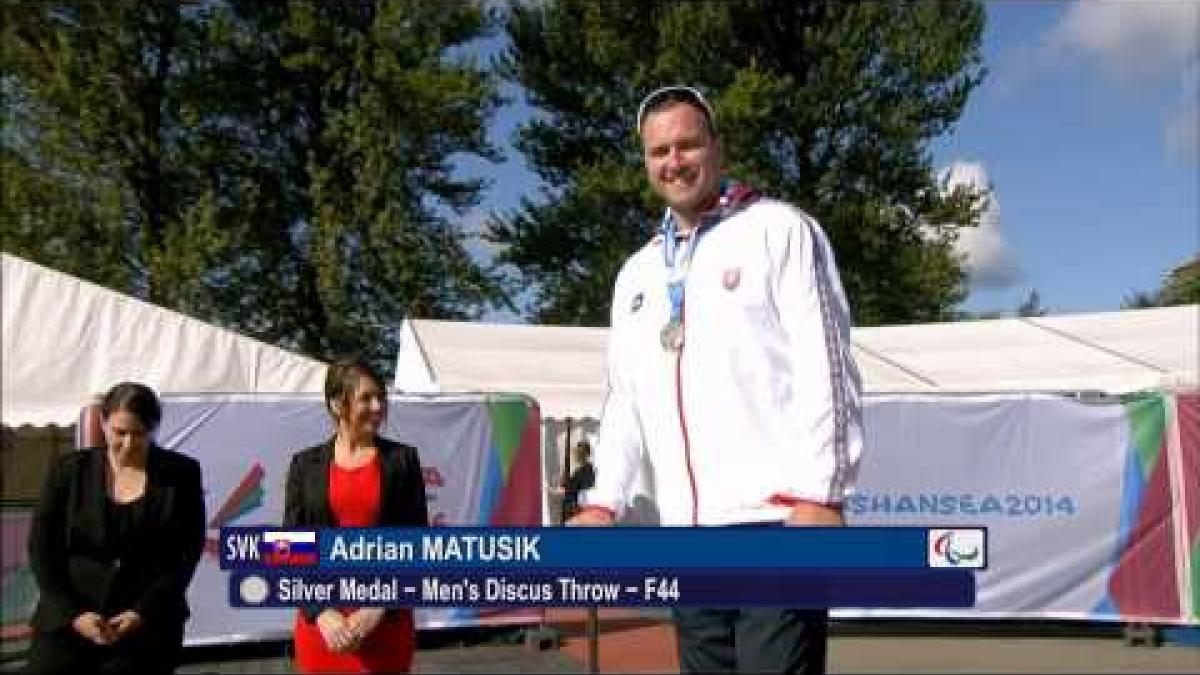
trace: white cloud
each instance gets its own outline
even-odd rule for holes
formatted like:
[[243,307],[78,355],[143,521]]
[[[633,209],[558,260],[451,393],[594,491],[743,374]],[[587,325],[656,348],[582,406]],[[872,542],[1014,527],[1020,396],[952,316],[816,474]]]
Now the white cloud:
[[1130,81],[1173,76],[1179,69],[1196,61],[1200,42],[1200,4],[1189,0],[1147,1],[1134,2],[1127,0],[1089,0],[1074,3],[1067,9],[1061,21],[1047,36],[1044,45],[1052,54],[1077,55],[1095,62],[1108,73]]
[[1167,121],[1164,131],[1164,139],[1169,155],[1174,159],[1193,164],[1200,164],[1200,60],[1186,68],[1182,76],[1183,88],[1179,108]]
[[1074,3],[1065,12],[1061,21],[1045,35],[1041,47],[1041,60],[1051,65],[1080,60],[1091,63],[1104,75],[1129,86],[1162,85],[1170,87],[1181,86],[1178,106],[1164,113],[1163,139],[1168,156],[1188,162],[1200,161],[1200,102],[1200,3],[1190,0],[1156,1],[1089,0]]
[[[1001,229],[999,203],[993,190],[976,227],[961,229],[955,249],[966,257],[965,267],[970,285],[974,288],[1001,289],[1014,287],[1021,281],[1023,275],[1016,253],[1006,240]],[[979,162],[957,161],[941,173],[949,189],[961,185],[987,190],[990,186],[985,166]]]

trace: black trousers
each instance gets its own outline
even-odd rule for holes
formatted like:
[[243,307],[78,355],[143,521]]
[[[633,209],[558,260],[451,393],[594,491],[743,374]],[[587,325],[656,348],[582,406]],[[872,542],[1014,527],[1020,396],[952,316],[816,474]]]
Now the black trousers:
[[67,673],[102,673],[106,674],[127,673],[173,673],[178,666],[182,655],[183,624],[164,627],[152,627],[147,625],[113,645],[99,646],[83,638],[70,627],[48,632],[35,631],[24,672],[32,674]]
[[825,671],[827,636],[827,610],[805,610],[762,608],[741,609],[676,609],[675,614],[681,673],[802,673],[806,675],[822,675]]

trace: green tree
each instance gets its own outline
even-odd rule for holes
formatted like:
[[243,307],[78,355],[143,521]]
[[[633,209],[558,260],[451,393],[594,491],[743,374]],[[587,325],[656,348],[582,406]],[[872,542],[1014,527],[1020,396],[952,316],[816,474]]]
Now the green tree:
[[514,283],[538,290],[524,310],[537,321],[593,325],[606,324],[610,289],[622,261],[645,241],[661,211],[642,174],[633,117],[639,98],[659,85],[680,82],[695,84],[713,95],[730,173],[754,184],[768,194],[795,203],[817,217],[830,235],[859,324],[946,320],[965,296],[965,278],[953,247],[957,226],[976,221],[982,196],[963,189],[946,192],[933,176],[928,142],[951,128],[983,74],[979,47],[984,11],[975,2],[863,3],[745,0],[719,3],[557,0],[511,6],[507,26],[513,44],[499,65],[503,75],[520,85],[541,113],[518,130],[516,144],[546,185],[541,195],[525,199],[515,212],[494,215],[488,236],[504,248],[499,260],[512,266]]
[[180,266],[168,253],[199,215],[205,189],[185,167],[186,138],[169,132],[177,126],[177,85],[187,78],[196,42],[195,14],[169,2],[64,3],[31,5],[8,1],[2,5],[1,89],[5,102],[0,160],[3,177],[0,229],[6,249],[63,270],[164,303],[183,293],[193,278],[160,279],[159,268]]
[[498,157],[485,137],[486,122],[499,103],[496,80],[460,47],[491,30],[490,17],[479,2],[430,3],[413,0],[343,3],[296,0],[284,3],[217,0],[187,5],[171,2],[5,5],[5,90],[17,95],[3,135],[6,207],[0,221],[6,249],[320,358],[347,351],[363,352],[386,366],[394,356],[396,330],[402,316],[470,317],[501,296],[494,280],[469,257],[458,218],[479,201],[483,182],[454,175],[452,162],[462,156]]
[[1040,294],[1035,288],[1031,288],[1029,292],[1016,311],[1016,317],[1028,318],[1047,316],[1048,310],[1042,305]]
[[1137,291],[1123,301],[1123,307],[1129,309],[1173,306],[1200,303],[1200,255],[1173,268],[1165,277],[1160,288],[1152,292]]
[[1122,305],[1122,309],[1142,309],[1160,307],[1160,301],[1157,293],[1141,291],[1135,291],[1123,300]]
[[1170,306],[1200,303],[1200,255],[1174,268],[1167,276],[1159,293],[1163,306]]
[[961,310],[953,314],[952,321],[972,321],[995,320],[1005,318],[1005,312],[1001,310],[987,310],[976,312],[965,310]]

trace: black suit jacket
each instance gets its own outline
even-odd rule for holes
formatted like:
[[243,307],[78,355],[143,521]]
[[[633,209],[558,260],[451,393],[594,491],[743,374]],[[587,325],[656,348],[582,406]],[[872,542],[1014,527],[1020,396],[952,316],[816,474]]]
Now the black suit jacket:
[[[31,622],[35,628],[49,632],[69,625],[77,615],[89,610],[109,615],[132,608],[141,615],[148,629],[180,625],[190,615],[185,595],[203,548],[205,520],[200,464],[190,457],[152,445],[147,456],[146,483],[137,529],[123,556],[114,551],[106,516],[108,498],[105,475],[107,449],[97,448],[70,453],[57,459],[49,474],[33,520],[29,542],[30,562],[39,587],[39,601]],[[113,597],[134,597],[132,607],[107,607]]]
[[[424,480],[417,449],[411,446],[376,436],[381,478],[379,527],[423,527],[429,525]],[[333,527],[337,525],[329,501],[329,474],[334,452],[332,438],[321,444],[298,452],[293,457],[287,474],[283,527],[288,528],[310,528]],[[307,607],[301,610],[310,621],[314,620],[321,608]]]

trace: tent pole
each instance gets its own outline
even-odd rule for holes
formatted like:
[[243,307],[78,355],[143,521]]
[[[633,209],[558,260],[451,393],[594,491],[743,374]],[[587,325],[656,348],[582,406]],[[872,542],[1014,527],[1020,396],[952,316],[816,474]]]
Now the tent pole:
[[[563,457],[563,466],[562,473],[560,477],[560,486],[565,487],[569,480],[571,473],[571,440],[572,434],[573,418],[567,417],[565,420],[565,433]],[[560,523],[565,523],[569,514],[567,512],[567,504],[565,498],[560,503]]]

